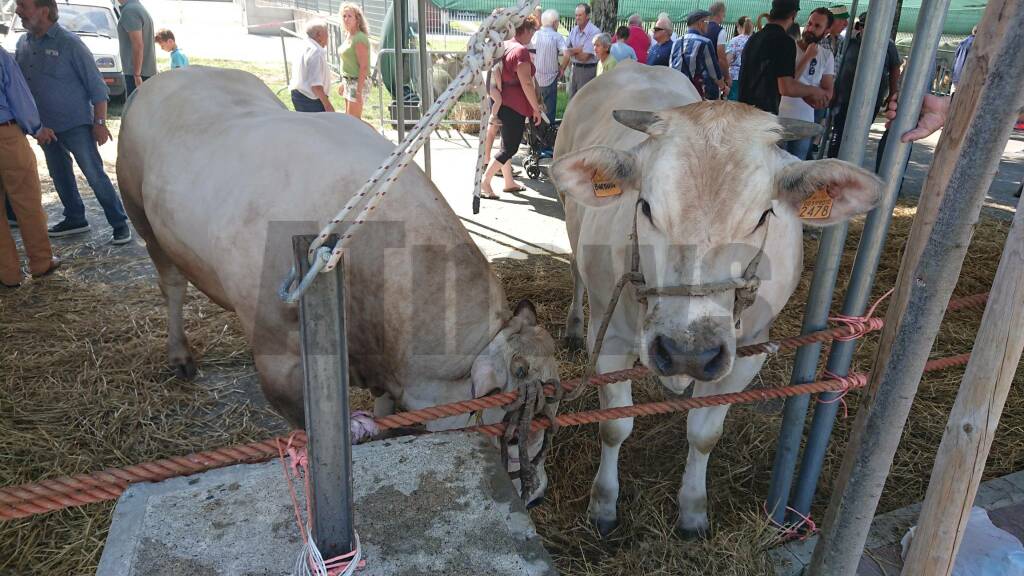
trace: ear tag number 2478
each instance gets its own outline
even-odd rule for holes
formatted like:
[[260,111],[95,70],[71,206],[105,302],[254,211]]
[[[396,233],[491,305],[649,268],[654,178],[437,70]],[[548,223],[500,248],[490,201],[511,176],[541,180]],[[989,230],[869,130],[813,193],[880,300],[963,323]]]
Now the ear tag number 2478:
[[799,213],[799,218],[814,220],[829,218],[833,207],[833,200],[825,187],[817,190],[810,196],[804,200],[800,206]]

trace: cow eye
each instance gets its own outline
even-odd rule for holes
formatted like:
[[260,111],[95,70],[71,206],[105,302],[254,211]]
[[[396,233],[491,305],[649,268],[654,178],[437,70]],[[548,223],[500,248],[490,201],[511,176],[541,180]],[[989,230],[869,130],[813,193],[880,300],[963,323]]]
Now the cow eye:
[[652,220],[652,216],[650,204],[645,200],[641,198],[639,201],[641,210],[644,215],[650,220]]

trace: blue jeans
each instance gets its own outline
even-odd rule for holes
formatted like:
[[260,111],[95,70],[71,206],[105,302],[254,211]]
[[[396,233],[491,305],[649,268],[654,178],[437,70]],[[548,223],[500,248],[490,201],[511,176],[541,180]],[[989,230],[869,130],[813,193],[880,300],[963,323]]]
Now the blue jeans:
[[541,86],[539,90],[542,102],[546,110],[546,114],[550,122],[554,123],[557,110],[557,88],[558,84],[557,79],[547,86]]
[[127,217],[120,199],[104,169],[102,160],[90,125],[82,125],[56,134],[57,140],[42,146],[48,169],[59,197],[64,207],[64,218],[74,224],[82,224],[86,222],[85,208],[77,184],[73,169],[72,156],[85,176],[96,197],[103,209],[108,222],[114,229],[125,225]]
[[806,160],[811,147],[812,141],[811,137],[805,139],[786,141],[782,147],[788,152],[800,160]]
[[325,112],[326,110],[324,105],[319,99],[312,99],[306,96],[297,90],[292,90],[290,94],[293,105],[296,112]]

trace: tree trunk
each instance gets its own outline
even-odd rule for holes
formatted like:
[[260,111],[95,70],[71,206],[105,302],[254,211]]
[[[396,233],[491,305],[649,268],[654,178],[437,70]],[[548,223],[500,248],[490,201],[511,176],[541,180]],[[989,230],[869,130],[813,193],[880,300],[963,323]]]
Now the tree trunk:
[[593,0],[592,5],[592,20],[597,27],[603,32],[614,34],[617,26],[619,0]]

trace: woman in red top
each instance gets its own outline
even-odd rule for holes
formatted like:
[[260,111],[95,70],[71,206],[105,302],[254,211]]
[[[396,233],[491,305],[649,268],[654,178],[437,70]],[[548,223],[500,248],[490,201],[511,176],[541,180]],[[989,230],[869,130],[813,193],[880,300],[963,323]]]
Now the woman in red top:
[[525,46],[531,43],[538,24],[534,17],[530,16],[516,29],[514,39],[506,42],[501,77],[501,106],[497,113],[498,118],[501,122],[502,147],[484,176],[481,186],[481,197],[494,199],[499,197],[491,190],[490,179],[501,169],[504,177],[504,192],[516,192],[526,190],[513,181],[512,167],[509,161],[516,153],[523,137],[526,119],[531,118],[538,126],[541,121],[540,110],[533,78],[535,71],[530,52]]

